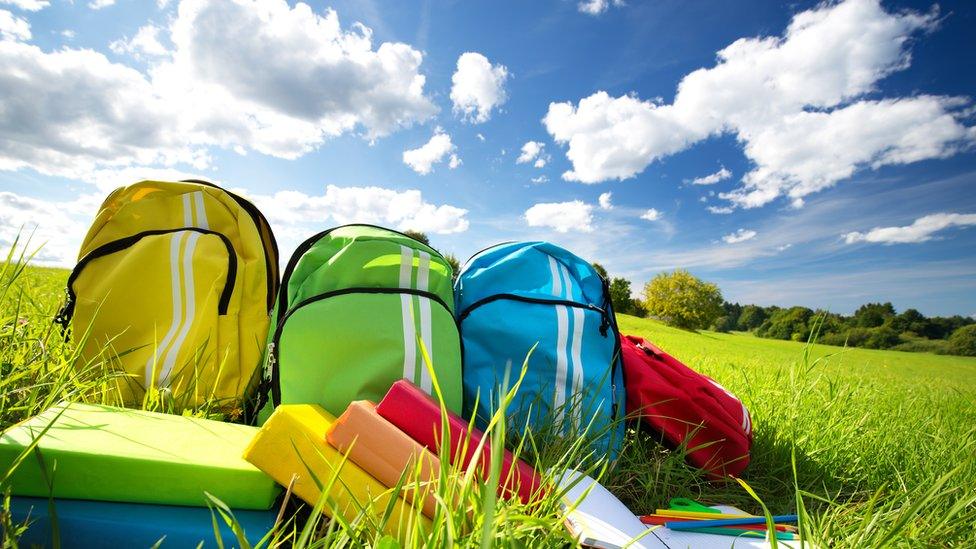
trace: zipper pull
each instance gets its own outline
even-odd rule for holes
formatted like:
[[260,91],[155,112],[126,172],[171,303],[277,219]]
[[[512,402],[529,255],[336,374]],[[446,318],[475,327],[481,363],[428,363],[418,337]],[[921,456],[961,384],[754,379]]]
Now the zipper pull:
[[607,337],[610,324],[609,317],[609,312],[604,311],[602,317],[602,321],[600,327],[600,332],[603,337]]
[[270,382],[272,375],[273,369],[273,365],[275,362],[275,345],[273,341],[268,343],[266,351],[267,355],[266,365],[265,363],[264,378],[265,382]]
[[64,304],[55,317],[53,321],[61,327],[62,334],[66,334],[74,308],[74,301],[67,287],[64,291],[65,295],[65,300]]

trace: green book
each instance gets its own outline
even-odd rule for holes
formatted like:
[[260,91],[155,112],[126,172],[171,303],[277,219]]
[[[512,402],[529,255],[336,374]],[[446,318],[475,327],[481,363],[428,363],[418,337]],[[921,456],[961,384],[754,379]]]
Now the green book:
[[34,453],[22,462],[10,479],[13,495],[63,498],[136,503],[207,506],[206,491],[233,508],[242,509],[269,509],[280,490],[272,479],[242,458],[245,449],[259,429],[254,427],[152,412],[74,403],[61,403],[35,417],[13,426],[0,435],[0,474],[6,472],[25,448],[50,425],[40,438]]

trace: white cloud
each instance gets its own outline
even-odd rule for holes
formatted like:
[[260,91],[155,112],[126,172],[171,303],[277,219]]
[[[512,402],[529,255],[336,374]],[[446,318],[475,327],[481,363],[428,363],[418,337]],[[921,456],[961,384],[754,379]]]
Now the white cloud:
[[296,191],[282,191],[270,196],[252,194],[248,195],[267,216],[276,229],[281,226],[286,233],[287,228],[296,224],[333,222],[337,224],[358,223],[369,223],[392,226],[401,230],[409,229],[438,234],[462,233],[468,229],[467,210],[449,205],[436,205],[425,201],[420,190],[399,191],[378,187],[342,187],[328,185],[324,195],[312,196]]
[[715,214],[731,214],[734,210],[734,208],[730,206],[710,206],[706,208],[710,213]]
[[612,193],[608,191],[603,193],[599,195],[598,201],[600,208],[605,210],[609,210],[613,208],[612,200]]
[[137,58],[144,56],[165,56],[168,52],[167,48],[160,42],[159,38],[160,28],[152,24],[148,24],[139,28],[136,34],[130,40],[128,37],[111,42],[109,46],[112,51],[120,55],[127,54],[131,54]]
[[223,0],[184,0],[172,25],[171,40],[176,48],[172,62],[154,70],[154,80],[184,107],[193,111],[201,130],[231,142],[280,157],[295,158],[315,148],[327,138],[361,128],[370,140],[431,117],[437,110],[424,93],[425,77],[418,71],[423,55],[407,44],[386,42],[373,49],[372,30],[358,23],[343,31],[336,11],[327,9],[321,16],[303,2],[291,7],[283,0],[263,0],[249,4]]
[[46,174],[83,178],[95,169],[142,165],[187,165],[200,169],[208,163],[208,147],[221,147],[245,152],[251,150],[283,158],[295,158],[313,150],[329,138],[357,130],[370,140],[431,117],[437,109],[424,94],[425,77],[418,72],[423,54],[404,43],[384,43],[374,48],[369,28],[356,24],[349,31],[341,28],[337,14],[329,9],[321,16],[301,2],[292,8],[283,0],[241,3],[224,0],[183,0],[170,27],[171,57],[143,73],[91,50],[66,48],[49,52],[27,44],[0,40],[0,109],[0,170],[31,168]]
[[535,204],[526,211],[524,216],[529,226],[536,227],[547,227],[561,233],[572,231],[589,232],[593,231],[592,220],[592,212],[593,206],[578,200],[568,202],[556,203],[543,203]]
[[72,201],[64,202],[42,200],[9,192],[0,192],[0,252],[5,256],[19,235],[18,251],[24,250],[29,254],[37,251],[34,262],[41,265],[68,267],[74,263],[83,237],[103,197],[99,195],[84,195]]
[[31,38],[30,24],[27,20],[16,16],[7,10],[0,9],[0,39],[7,40],[21,40],[25,41]]
[[649,221],[656,221],[661,219],[661,212],[653,208],[649,208],[639,218]]
[[0,4],[11,5],[21,10],[35,12],[48,7],[50,4],[49,0],[0,0]]
[[545,183],[549,181],[549,178],[545,175],[541,175],[537,177],[535,177],[530,179],[531,182],[535,184],[540,184]]
[[545,167],[551,157],[544,152],[545,143],[534,141],[528,141],[522,146],[520,155],[516,160],[516,164],[533,163],[534,168],[541,168]]
[[536,159],[543,151],[545,144],[541,142],[533,141],[528,141],[522,146],[520,155],[516,160],[516,164],[529,163]]
[[758,207],[786,194],[795,207],[802,205],[803,197],[836,184],[860,169],[946,157],[976,141],[976,129],[962,125],[968,100],[924,95],[892,99],[865,99],[879,80],[910,65],[910,36],[936,27],[939,13],[920,14],[912,11],[885,12],[877,0],[850,0],[836,4],[830,3],[796,14],[782,37],[741,38],[719,52],[717,65],[692,72],[680,81],[673,104],[643,100],[629,94],[614,98],[601,91],[573,103],[551,103],[543,124],[558,143],[568,145],[567,156],[574,168],[563,175],[564,179],[586,183],[634,177],[654,161],[680,151],[716,134],[734,133],[755,167],[743,177],[743,187],[721,196],[739,207]]
[[486,139],[485,138],[483,134],[479,133],[477,133],[476,136],[481,142],[485,142]]
[[131,68],[111,62],[102,54],[91,50],[65,48],[48,54],[33,45],[0,40],[0,89],[6,90],[0,97],[0,170],[31,168],[44,174],[83,179],[96,169],[140,165],[185,163],[202,169],[207,163],[207,156],[186,136],[193,131],[184,121],[178,105],[161,98],[142,74]]
[[441,162],[450,154],[449,168],[453,169],[460,165],[460,159],[453,152],[456,148],[451,141],[451,137],[438,127],[433,135],[427,143],[416,149],[404,151],[402,155],[403,162],[420,175],[426,175],[432,172],[433,165]]
[[694,185],[712,185],[730,178],[732,176],[732,172],[723,166],[720,170],[709,175],[695,178],[690,181]]
[[915,220],[912,224],[907,226],[879,227],[874,228],[866,233],[858,232],[850,232],[843,235],[845,242],[849,244],[863,242],[891,244],[900,243],[921,243],[932,239],[935,233],[951,227],[964,227],[976,225],[976,214],[938,213],[924,216]]
[[71,40],[75,38],[77,33],[73,30],[70,29],[66,29],[59,32],[60,35],[66,39]]
[[91,9],[95,10],[99,10],[114,5],[116,0],[93,0],[87,4]]
[[507,68],[500,64],[492,65],[484,55],[474,52],[465,52],[458,57],[456,70],[452,77],[451,97],[454,112],[460,114],[464,120],[474,123],[481,123],[489,120],[492,110],[506,101],[505,82],[509,76]]
[[612,5],[615,7],[619,7],[624,5],[624,0],[583,0],[578,3],[577,7],[580,12],[590,15],[598,15],[604,12]]
[[750,240],[756,237],[758,233],[753,230],[749,230],[740,228],[736,231],[722,237],[723,241],[729,244],[736,244]]

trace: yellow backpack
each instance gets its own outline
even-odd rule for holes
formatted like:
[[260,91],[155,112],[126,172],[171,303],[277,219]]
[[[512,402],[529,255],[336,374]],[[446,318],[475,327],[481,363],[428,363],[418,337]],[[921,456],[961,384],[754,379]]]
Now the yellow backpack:
[[238,409],[255,385],[279,280],[277,245],[267,220],[251,202],[207,182],[190,180],[179,182],[144,181],[113,191],[105,200],[80,248],[79,259],[67,282],[67,301],[57,319],[81,348],[80,368],[102,363],[113,375],[105,401],[130,406],[141,404],[150,386],[170,396],[177,409],[212,403],[226,409]]

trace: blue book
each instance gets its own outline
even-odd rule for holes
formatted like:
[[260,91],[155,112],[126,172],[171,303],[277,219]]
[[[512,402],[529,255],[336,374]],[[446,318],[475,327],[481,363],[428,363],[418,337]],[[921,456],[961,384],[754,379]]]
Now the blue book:
[[[202,540],[204,547],[217,547],[210,508],[92,501],[88,500],[54,499],[54,508],[61,544],[63,548],[79,547],[90,548],[151,547],[164,537],[161,548],[196,548]],[[11,497],[11,515],[15,524],[30,523],[27,531],[20,539],[20,547],[51,547],[53,533],[48,498]],[[235,511],[234,514],[250,544],[255,544],[274,526],[276,511]],[[222,540],[225,547],[239,547],[235,535],[215,510]]]

